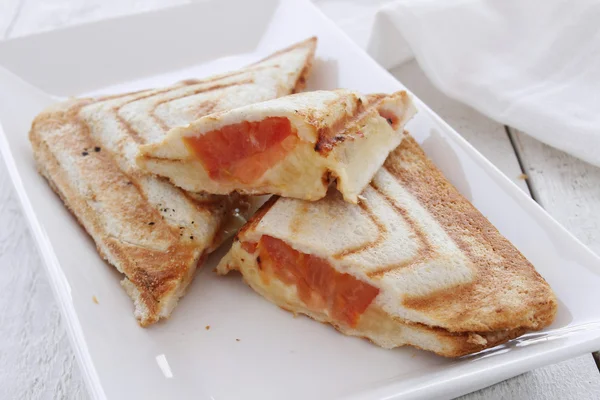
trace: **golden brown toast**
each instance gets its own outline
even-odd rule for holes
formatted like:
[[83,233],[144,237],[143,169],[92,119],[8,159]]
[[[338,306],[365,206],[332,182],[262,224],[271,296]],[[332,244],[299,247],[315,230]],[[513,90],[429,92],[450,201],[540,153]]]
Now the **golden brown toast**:
[[178,189],[165,180],[137,169],[134,159],[140,145],[161,139],[170,128],[187,123],[206,114],[290,94],[302,88],[314,57],[316,38],[312,38],[280,51],[260,62],[240,70],[202,80],[188,80],[169,87],[105,97],[69,100],[46,109],[34,119],[30,133],[30,139],[39,171],[94,240],[101,256],[125,275],[122,284],[135,303],[135,315],[141,325],[146,326],[169,316],[191,280],[197,265],[224,240],[223,230],[236,214],[231,211],[243,207],[243,199],[238,196],[215,196],[194,194]]
[[407,344],[445,356],[454,357],[478,351],[504,342],[531,330],[539,330],[549,325],[556,315],[557,301],[550,287],[523,255],[472,205],[443,176],[412,137],[408,136],[390,155],[356,205],[345,203],[335,191],[317,203],[274,197],[240,230],[230,251],[219,264],[217,271],[223,275],[231,270],[240,270],[248,284],[265,297],[283,308],[308,315],[320,321],[330,323],[346,334],[364,337],[383,347],[390,348]]
[[184,126],[172,129],[162,141],[141,146],[137,161],[140,167],[168,179],[177,186],[189,191],[222,194],[234,192],[246,194],[274,194],[306,200],[318,200],[326,195],[330,182],[334,181],[346,201],[357,203],[357,196],[371,180],[390,152],[397,147],[403,137],[403,126],[416,112],[408,94],[404,91],[387,95],[365,96],[353,91],[339,89],[330,91],[315,91],[296,94],[209,115]]

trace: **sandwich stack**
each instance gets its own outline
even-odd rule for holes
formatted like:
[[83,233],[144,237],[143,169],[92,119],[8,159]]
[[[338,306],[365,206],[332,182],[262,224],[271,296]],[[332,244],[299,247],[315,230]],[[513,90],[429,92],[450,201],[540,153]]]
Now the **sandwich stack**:
[[192,279],[197,262],[222,243],[230,209],[243,210],[251,195],[273,195],[238,231],[231,248],[216,268],[219,275],[238,270],[247,284],[259,294],[284,309],[333,325],[341,333],[365,338],[386,349],[409,345],[451,358],[474,353],[548,326],[556,315],[557,301],[551,289],[530,263],[493,225],[448,182],[404,128],[416,111],[408,93],[364,94],[345,89],[299,93],[310,70],[317,40],[312,37],[245,69],[201,81],[188,81],[166,88],[97,99],[74,100],[45,111],[35,120],[30,134],[40,171],[95,240],[101,255],[126,275],[122,284],[136,303],[136,316],[143,326],[168,316]]

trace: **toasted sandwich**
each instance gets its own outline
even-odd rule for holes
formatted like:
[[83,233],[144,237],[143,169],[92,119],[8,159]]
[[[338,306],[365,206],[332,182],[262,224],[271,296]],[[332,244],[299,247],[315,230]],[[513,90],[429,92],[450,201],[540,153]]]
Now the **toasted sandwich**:
[[319,321],[331,324],[343,333],[366,338],[378,345],[387,348],[409,345],[448,357],[456,357],[482,350],[507,341],[531,330],[539,330],[549,325],[556,315],[557,301],[550,287],[523,255],[476,209],[451,185],[427,157],[413,138],[408,136],[389,156],[368,187],[363,191],[358,206],[344,202],[337,192],[330,192],[322,201],[310,202],[273,196],[238,233],[232,248],[216,268],[221,275],[238,269],[248,284],[262,296],[286,310],[307,315]]
[[172,129],[162,141],[141,146],[137,164],[144,169],[167,178],[177,186],[189,191],[222,194],[235,192],[247,194],[274,194],[306,200],[318,200],[326,195],[330,182],[335,181],[337,188],[347,201],[356,203],[358,195],[370,181],[387,156],[402,141],[404,124],[414,115],[415,110],[406,92],[398,92],[391,95],[376,95],[364,96],[348,90],[336,90],[301,93],[205,116],[185,126]]
[[303,87],[314,57],[316,38],[312,38],[280,51],[257,63],[240,70],[202,80],[188,80],[169,87],[97,98],[74,99],[50,107],[36,117],[31,127],[30,138],[39,171],[94,240],[101,256],[125,275],[121,284],[135,303],[135,316],[143,327],[169,316],[191,280],[198,264],[224,239],[232,221],[244,213],[244,199],[238,196],[220,196],[190,193],[177,188],[165,180],[144,172],[136,166],[135,159],[139,146],[159,140],[174,126],[183,125],[211,112],[217,112],[294,93]]

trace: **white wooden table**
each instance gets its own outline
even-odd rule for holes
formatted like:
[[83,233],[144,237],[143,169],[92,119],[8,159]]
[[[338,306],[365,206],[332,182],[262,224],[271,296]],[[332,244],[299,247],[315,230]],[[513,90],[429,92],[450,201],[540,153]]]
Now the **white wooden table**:
[[[0,399],[84,399],[88,396],[47,278],[4,165],[0,164]],[[600,254],[600,169],[587,164],[487,118],[470,108],[448,98],[434,88],[414,61],[390,71],[460,133],[484,155],[576,236],[596,252]],[[184,0],[153,0],[142,3],[133,0],[1,0],[0,5],[0,40],[73,24],[188,2]],[[585,400],[600,399],[600,373],[592,353],[561,363],[538,369],[477,392],[467,395],[462,399],[570,399]]]

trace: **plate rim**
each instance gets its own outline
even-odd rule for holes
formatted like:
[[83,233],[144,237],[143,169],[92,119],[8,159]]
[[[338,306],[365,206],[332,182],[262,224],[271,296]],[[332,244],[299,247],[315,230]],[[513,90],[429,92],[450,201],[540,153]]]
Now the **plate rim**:
[[[44,228],[38,219],[25,189],[8,142],[7,135],[0,121],[0,150],[15,191],[23,209],[25,218],[35,240],[36,245],[66,326],[69,339],[82,373],[89,394],[95,399],[106,399],[103,387],[88,348],[78,316],[73,303],[70,298],[70,286],[63,274],[61,266]],[[534,353],[525,360],[516,360],[493,368],[490,375],[495,375],[492,379],[474,380],[475,384],[463,384],[472,374],[460,374],[452,379],[454,390],[458,385],[460,394],[472,392],[538,367],[588,353],[600,348],[600,329],[596,329],[596,336],[567,346]],[[446,122],[415,95],[419,109],[425,111],[450,133],[450,138],[463,148],[472,160],[499,178],[506,190],[517,194],[519,202],[526,204],[528,213],[534,213],[550,222],[554,228],[567,235],[578,247],[577,251],[583,251],[600,265],[600,257],[551,216],[542,206],[525,193],[512,181]],[[434,381],[426,385],[418,385],[413,388],[406,388],[400,392],[395,387],[403,382],[397,380],[368,391],[361,391],[348,397],[352,399],[372,398],[376,391],[390,399],[397,399],[404,396],[443,396],[442,391],[448,385],[447,381]],[[57,31],[76,31],[81,27],[93,25],[99,26],[109,21],[133,19],[145,14],[162,13],[169,10],[193,8],[199,4],[191,3],[107,18],[48,31],[43,31],[2,41],[0,43],[11,42],[42,37]],[[299,0],[302,6],[311,8],[321,19],[319,23],[327,25],[329,29],[336,32],[340,40],[344,40],[346,46],[350,46],[368,60],[379,72],[397,80],[393,75],[376,62],[317,7],[308,0]],[[15,71],[9,73],[22,80]],[[3,70],[8,71],[5,67],[0,66]],[[460,389],[467,387],[467,391]]]
[[24,187],[3,127],[0,120],[0,151],[2,155],[15,191],[19,200],[30,231],[33,235],[35,244],[37,248],[54,296],[61,312],[62,321],[65,322],[68,337],[76,358],[81,369],[86,388],[93,399],[105,400],[106,396],[87,345],[80,322],[73,303],[70,299],[70,286],[64,276],[55,252],[43,227],[37,217]]

